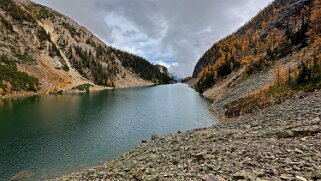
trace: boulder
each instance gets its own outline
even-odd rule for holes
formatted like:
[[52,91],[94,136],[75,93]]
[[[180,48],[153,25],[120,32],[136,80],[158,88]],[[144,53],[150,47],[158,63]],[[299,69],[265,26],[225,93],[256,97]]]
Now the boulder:
[[202,152],[197,154],[196,153],[195,157],[197,161],[202,161],[206,159],[206,154],[208,153],[204,152]]
[[283,130],[277,133],[278,138],[291,138],[295,136],[293,132],[290,130]]
[[239,171],[233,174],[233,178],[237,180],[242,179],[246,179],[252,177],[249,175],[244,171]]
[[314,179],[321,179],[321,170],[317,170],[313,172],[312,173],[311,177]]

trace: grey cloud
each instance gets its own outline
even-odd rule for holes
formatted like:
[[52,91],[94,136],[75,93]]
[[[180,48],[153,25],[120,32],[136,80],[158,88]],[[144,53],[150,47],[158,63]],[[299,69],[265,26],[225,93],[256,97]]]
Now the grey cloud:
[[[137,33],[137,32],[133,30],[128,30],[122,34],[126,37],[132,37],[138,34]],[[144,41],[146,40],[141,40]]]
[[257,13],[262,8],[268,4],[271,0],[67,0],[35,0],[35,1],[53,8],[75,19],[77,22],[86,27],[109,44],[116,47],[135,53],[155,62],[161,63],[163,57],[169,57],[177,60],[175,66],[170,66],[170,70],[181,76],[185,76],[190,75],[196,62],[203,53],[216,41],[231,33]]

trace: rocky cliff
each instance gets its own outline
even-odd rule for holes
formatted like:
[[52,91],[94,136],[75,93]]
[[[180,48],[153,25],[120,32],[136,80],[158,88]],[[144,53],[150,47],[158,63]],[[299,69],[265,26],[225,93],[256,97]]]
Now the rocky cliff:
[[164,83],[168,82],[170,78],[166,73],[162,73],[157,66],[153,65],[143,58],[114,48],[106,45],[85,28],[80,26],[71,19],[49,8],[33,3],[28,0],[6,0],[0,2],[0,54],[2,55],[0,67],[1,71],[0,76],[0,94],[7,94],[17,91],[39,91],[43,92],[65,90],[85,84],[98,85],[110,87],[125,87]]

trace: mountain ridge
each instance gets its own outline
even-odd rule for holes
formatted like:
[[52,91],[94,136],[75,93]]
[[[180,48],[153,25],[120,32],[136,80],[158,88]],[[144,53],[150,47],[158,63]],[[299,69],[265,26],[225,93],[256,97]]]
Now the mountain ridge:
[[189,80],[188,83],[207,98],[213,100],[212,109],[220,119],[231,118],[247,115],[293,98],[303,92],[312,92],[321,89],[321,13],[321,0],[275,0],[268,6],[262,10],[253,18],[238,30],[230,35],[217,42],[209,49],[205,53],[196,64],[193,74],[193,79]]
[[[80,25],[71,19],[52,9],[32,2],[28,0],[9,0],[0,2],[0,11],[2,31],[0,35],[1,41],[0,51],[7,59],[16,63],[17,71],[26,73],[40,81],[36,87],[38,92],[45,92],[65,90],[70,90],[84,84],[96,85],[119,88],[137,86],[167,83],[173,81],[167,74],[162,73],[158,65],[153,65],[143,58],[108,46],[84,27]],[[0,86],[2,94],[9,94],[13,92],[36,91],[24,88],[29,86],[5,86],[10,84],[14,85],[16,80],[3,80],[0,76],[2,84]],[[9,66],[7,65],[2,62],[3,66]]]
[[[277,84],[289,82],[289,84],[295,84],[300,72],[302,72],[302,67],[312,64],[316,66],[320,64],[319,52],[318,48],[320,43],[319,40],[320,35],[319,30],[315,28],[321,22],[312,20],[321,15],[317,9],[320,5],[319,0],[293,0],[289,1],[281,0],[276,0],[261,11],[251,20],[237,31],[217,42],[208,50],[205,53],[197,63],[193,73],[193,78],[197,80],[194,86],[199,92],[205,92],[215,85],[225,81],[238,74],[240,79],[244,80],[249,76],[261,71],[265,72],[273,68],[278,69],[278,77],[274,76],[274,79],[278,79]],[[316,77],[320,77],[319,70],[315,68],[314,70]],[[312,84],[313,80],[309,80],[308,84]]]

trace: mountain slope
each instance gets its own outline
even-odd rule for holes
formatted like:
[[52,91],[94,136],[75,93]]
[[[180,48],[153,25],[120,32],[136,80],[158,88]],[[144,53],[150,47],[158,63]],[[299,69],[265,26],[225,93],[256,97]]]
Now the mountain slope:
[[194,87],[206,97],[214,100],[213,109],[217,111],[219,116],[233,117],[252,112],[281,102],[293,96],[301,91],[313,91],[321,88],[321,0],[276,0],[260,12],[244,26],[234,33],[214,44],[201,58],[196,65],[193,74]]
[[213,86],[217,82],[225,78],[229,75],[244,69],[246,73],[250,75],[273,65],[283,58],[289,55],[291,56],[295,53],[299,52],[299,54],[312,53],[309,57],[318,56],[320,52],[318,48],[319,39],[317,40],[320,35],[320,21],[318,17],[320,13],[318,0],[276,0],[245,25],[236,32],[213,45],[202,57],[196,65],[193,73],[193,77],[199,79],[196,88],[200,91],[204,91]]
[[[7,0],[0,2],[0,54],[17,68],[16,72],[26,73],[33,78],[38,79],[33,85],[21,86],[13,86],[17,80],[6,80],[1,75],[0,93],[9,93],[13,91],[41,91],[45,92],[50,91],[67,90],[83,84],[93,84],[111,87],[126,87],[153,84],[166,83],[171,80],[167,74],[161,73],[160,69],[143,58],[114,48],[106,45],[86,29],[80,26],[69,18],[49,8],[33,3],[28,0]],[[9,65],[2,62],[1,67],[8,67]],[[31,84],[22,82],[21,84]]]

